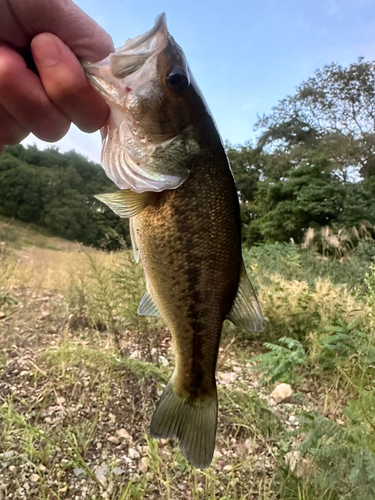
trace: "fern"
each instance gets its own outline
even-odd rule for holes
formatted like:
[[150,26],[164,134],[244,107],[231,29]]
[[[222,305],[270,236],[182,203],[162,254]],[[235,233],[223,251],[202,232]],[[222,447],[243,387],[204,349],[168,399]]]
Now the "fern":
[[[375,423],[363,414],[367,411],[369,400],[375,405],[375,394],[362,393],[357,400],[350,403],[344,412],[347,421],[345,427],[319,414],[303,414],[300,420],[301,427],[298,432],[305,432],[306,436],[300,447],[301,454],[313,456],[316,467],[314,481],[318,488],[330,487],[335,490],[340,498],[355,500],[367,500],[375,497],[375,442],[372,426]],[[374,412],[372,410],[371,417],[375,420]]]
[[264,345],[270,351],[253,358],[252,361],[259,361],[255,368],[257,370],[264,371],[260,381],[261,384],[271,384],[276,381],[283,382],[291,382],[295,381],[299,378],[294,369],[295,366],[305,364],[307,360],[306,353],[303,346],[298,340],[286,337],[279,338],[279,343],[286,346],[266,342]]

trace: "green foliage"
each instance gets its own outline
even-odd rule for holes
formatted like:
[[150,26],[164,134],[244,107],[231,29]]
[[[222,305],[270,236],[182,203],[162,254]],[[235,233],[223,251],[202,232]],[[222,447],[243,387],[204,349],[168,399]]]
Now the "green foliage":
[[297,340],[290,338],[283,337],[278,340],[279,344],[275,344],[267,342],[263,345],[270,351],[253,358],[252,361],[257,361],[260,363],[256,365],[256,370],[261,370],[263,373],[259,383],[266,384],[272,384],[277,381],[279,382],[292,383],[299,379],[298,375],[294,371],[295,366],[306,364],[307,358],[305,350],[302,344]]
[[297,164],[288,170],[282,180],[275,182],[271,179],[260,183],[255,202],[259,217],[253,222],[253,229],[258,229],[266,241],[286,241],[291,238],[297,242],[301,242],[305,230],[311,226],[323,226],[337,221],[343,208],[345,197],[345,191],[341,183],[330,174],[330,160],[324,154],[314,151],[302,152],[302,156],[296,159]]
[[359,329],[357,320],[348,324],[340,320],[338,324],[325,328],[328,334],[324,334],[319,337],[318,353],[316,360],[323,369],[334,369],[339,366],[344,366],[348,364],[354,365],[359,368],[375,363],[375,347],[372,343],[368,333]]
[[93,195],[115,190],[115,186],[106,176],[102,168],[73,151],[62,154],[53,148],[41,152],[34,146],[25,147],[19,146],[8,147],[4,153],[0,155],[0,215],[10,217],[41,226],[53,234],[69,239],[96,246],[101,246],[103,241],[108,249],[119,248],[119,236],[129,243],[128,222],[117,217],[107,208],[95,200]]
[[368,62],[360,58],[356,62],[345,68],[335,63],[331,63],[316,71],[315,75],[297,87],[295,94],[280,101],[268,116],[263,116],[258,122],[256,126],[264,131],[260,140],[260,146],[268,144],[290,150],[301,145],[313,148],[319,143],[335,162],[337,170],[341,172],[344,179],[348,177],[348,170],[354,166],[360,169],[363,176],[368,177],[374,174],[375,143],[374,139],[375,107],[374,103],[375,91],[375,62]]
[[344,412],[346,419],[345,427],[316,413],[312,414],[305,413],[300,419],[301,427],[300,431],[307,434],[300,448],[301,452],[305,455],[313,457],[315,465],[315,472],[311,479],[312,484],[317,495],[328,488],[341,498],[346,498],[350,500],[367,500],[375,496],[375,442],[374,438],[375,418],[375,396],[373,392],[362,391],[358,399],[349,403]]

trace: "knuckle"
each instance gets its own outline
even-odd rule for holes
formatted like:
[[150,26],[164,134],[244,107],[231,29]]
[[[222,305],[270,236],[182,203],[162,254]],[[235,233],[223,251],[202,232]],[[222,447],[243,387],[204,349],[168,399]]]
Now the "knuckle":
[[15,63],[11,59],[6,57],[2,57],[1,51],[0,54],[0,94],[1,94],[8,90],[12,84],[14,86],[14,76],[17,68]]

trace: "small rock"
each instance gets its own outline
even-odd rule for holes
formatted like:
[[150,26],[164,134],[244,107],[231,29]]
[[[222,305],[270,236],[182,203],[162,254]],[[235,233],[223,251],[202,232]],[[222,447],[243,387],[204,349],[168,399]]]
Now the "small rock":
[[97,466],[95,469],[95,475],[100,482],[102,482],[103,486],[106,481],[106,476],[108,471],[108,467],[105,465],[100,465],[102,466]]
[[276,402],[276,403],[280,403],[288,399],[293,393],[292,389],[290,385],[285,383],[282,383],[277,386],[274,390],[271,395],[272,397]]
[[126,431],[127,430],[123,428],[116,431],[116,434],[118,438],[128,440],[132,440],[132,436]]
[[228,464],[229,465],[225,465],[223,468],[224,471],[231,471],[232,469],[232,465]]
[[111,413],[109,413],[109,422],[110,424],[114,424],[116,421],[116,415],[115,415]]
[[120,443],[119,437],[118,439],[116,436],[110,436],[106,439],[111,443],[113,444],[117,444],[116,445]]
[[2,311],[0,311],[0,319],[2,319],[6,317],[6,314]]
[[141,458],[139,453],[136,449],[132,448],[129,448],[128,453],[129,458],[131,458],[133,460]]
[[36,474],[32,474],[30,477],[31,482],[35,482],[34,483],[39,481],[39,475],[35,473]]
[[249,438],[244,442],[244,446],[249,454],[250,454],[254,453],[256,446],[253,438]]
[[223,456],[221,452],[219,450],[215,450],[214,453],[213,458],[215,459],[213,460],[217,460],[219,459]]
[[140,351],[138,350],[134,350],[130,356],[128,357],[131,359],[141,359],[142,356]]
[[217,372],[217,379],[219,383],[228,384],[230,384],[234,382],[237,378],[237,374],[233,372]]
[[121,475],[125,472],[123,468],[119,467],[114,467],[113,469],[113,473],[116,475]]
[[81,479],[85,477],[86,476],[86,472],[81,468],[74,468],[73,471],[74,475],[79,479]]
[[15,472],[16,471],[16,467],[14,465],[10,465],[12,466],[9,466],[9,471],[11,472]]
[[148,471],[149,465],[149,459],[148,457],[144,457],[140,460],[139,464],[139,468],[141,472],[146,473]]

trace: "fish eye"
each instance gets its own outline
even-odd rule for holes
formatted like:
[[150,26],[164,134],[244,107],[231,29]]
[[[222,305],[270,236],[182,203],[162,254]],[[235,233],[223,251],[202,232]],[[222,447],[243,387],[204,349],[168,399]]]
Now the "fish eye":
[[180,66],[174,66],[173,68],[166,77],[166,84],[172,91],[177,92],[181,92],[187,88],[190,84],[188,76],[185,70]]

